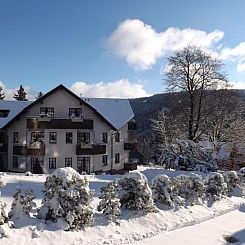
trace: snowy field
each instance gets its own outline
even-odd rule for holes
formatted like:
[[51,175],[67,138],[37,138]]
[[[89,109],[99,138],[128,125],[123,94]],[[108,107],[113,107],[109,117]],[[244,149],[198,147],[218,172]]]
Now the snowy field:
[[[63,231],[57,223],[45,223],[45,221],[32,217],[19,221],[14,229],[8,228],[6,224],[4,225],[8,236],[0,239],[0,244],[9,245],[17,244],[20,245],[46,244],[73,245],[79,245],[83,244],[87,245],[114,244],[129,244],[131,243],[140,245],[159,244],[227,244],[223,238],[223,235],[230,235],[237,232],[238,237],[242,237],[240,230],[245,227],[245,215],[243,206],[245,203],[245,199],[235,196],[230,198],[226,197],[219,201],[206,205],[196,205],[186,208],[181,208],[176,211],[165,211],[161,210],[157,213],[148,214],[144,216],[134,215],[124,212],[122,217],[120,226],[113,224],[108,225],[102,215],[97,211],[95,211],[95,221],[92,226],[81,231]],[[4,174],[3,179],[8,183],[5,187],[1,189],[1,194],[0,200],[7,203],[9,211],[15,190],[18,186],[22,189],[32,188],[36,195],[35,201],[40,208],[43,195],[42,192],[47,175],[25,176],[21,174]],[[94,198],[92,204],[95,210],[99,202],[100,188],[113,180],[122,178],[120,175],[91,175],[87,177],[89,181],[90,188],[95,190]],[[157,174],[162,173],[172,176],[180,175],[180,172],[166,171],[162,169],[152,168],[141,168],[140,171],[145,174],[150,182]],[[186,238],[189,236],[195,239],[191,241]],[[197,234],[202,233],[202,235]]]

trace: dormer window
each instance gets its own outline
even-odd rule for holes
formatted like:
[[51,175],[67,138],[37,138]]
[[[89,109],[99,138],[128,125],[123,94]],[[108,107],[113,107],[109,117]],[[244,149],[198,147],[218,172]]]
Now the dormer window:
[[44,116],[45,115],[49,115],[50,117],[54,117],[54,108],[52,107],[40,107],[40,115]]
[[82,108],[69,108],[69,117],[74,118],[82,118],[83,116],[82,112]]
[[10,111],[11,110],[0,110],[0,118],[4,118],[8,117],[8,115]]

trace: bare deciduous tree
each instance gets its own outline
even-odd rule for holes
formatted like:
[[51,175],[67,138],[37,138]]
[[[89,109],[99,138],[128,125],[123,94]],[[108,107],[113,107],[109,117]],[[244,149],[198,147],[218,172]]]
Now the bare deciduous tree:
[[[226,75],[222,69],[223,65],[220,60],[203,51],[199,48],[194,46],[188,46],[168,58],[169,71],[166,74],[166,80],[169,91],[174,93],[176,99],[181,109],[181,112],[183,116],[183,124],[188,132],[188,139],[196,141],[204,133],[206,122],[205,104],[207,103],[209,95],[208,90],[215,90],[228,87]],[[178,93],[183,91],[186,93]]]

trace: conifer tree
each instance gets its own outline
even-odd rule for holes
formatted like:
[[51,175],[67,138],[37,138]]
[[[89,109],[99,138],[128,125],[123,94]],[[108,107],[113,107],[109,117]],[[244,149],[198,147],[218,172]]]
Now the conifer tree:
[[101,200],[97,208],[99,212],[100,211],[103,211],[103,214],[105,214],[109,222],[113,222],[118,225],[120,224],[119,218],[121,214],[120,207],[120,201],[119,197],[117,193],[117,183],[115,182],[111,182],[113,183],[110,183],[104,187],[101,188],[101,196],[99,197]]
[[44,94],[40,91],[36,97],[36,99],[40,99],[43,95]]
[[22,85],[21,84],[19,90],[17,90],[17,94],[14,94],[13,98],[17,100],[18,101],[28,101],[28,99],[26,97],[27,94],[24,89]]
[[0,87],[0,100],[3,100],[5,97],[5,95],[3,91],[2,92],[2,87]]

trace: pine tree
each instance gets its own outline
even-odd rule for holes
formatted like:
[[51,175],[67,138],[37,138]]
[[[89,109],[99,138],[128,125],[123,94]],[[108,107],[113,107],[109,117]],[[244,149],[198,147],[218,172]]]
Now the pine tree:
[[44,94],[40,91],[36,97],[36,99],[40,99],[43,95]]
[[2,87],[0,87],[0,100],[3,100],[5,97],[5,95],[3,91],[2,92]]
[[104,187],[101,188],[101,196],[99,197],[101,200],[97,208],[99,212],[100,211],[103,211],[103,215],[104,213],[108,219],[109,222],[114,222],[114,223],[119,225],[120,223],[119,218],[121,214],[120,207],[120,200],[117,193],[117,182],[113,182],[111,183],[110,183]]
[[18,101],[28,101],[28,99],[26,97],[27,94],[24,90],[23,86],[21,84],[19,90],[17,90],[17,94],[14,94],[13,98],[17,100]]

